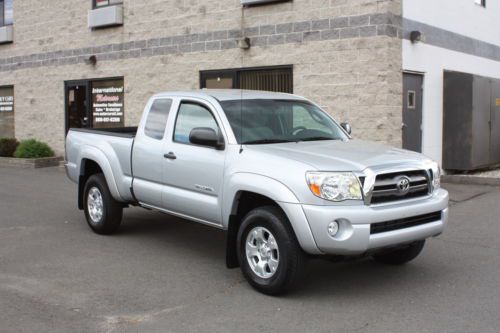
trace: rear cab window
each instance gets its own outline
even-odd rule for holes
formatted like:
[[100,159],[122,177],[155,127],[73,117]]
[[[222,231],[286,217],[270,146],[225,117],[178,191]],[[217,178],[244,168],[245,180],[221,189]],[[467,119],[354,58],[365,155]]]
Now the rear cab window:
[[151,138],[158,140],[162,140],[165,132],[168,118],[172,104],[172,99],[156,99],[152,104],[150,109],[145,123],[144,130],[145,135]]

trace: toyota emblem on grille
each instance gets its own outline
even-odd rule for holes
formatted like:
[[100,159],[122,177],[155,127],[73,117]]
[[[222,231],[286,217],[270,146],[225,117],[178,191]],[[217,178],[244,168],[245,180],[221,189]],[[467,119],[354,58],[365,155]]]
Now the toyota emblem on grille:
[[407,194],[410,188],[410,180],[409,178],[405,176],[401,176],[396,180],[396,184],[397,190],[399,195],[403,195]]

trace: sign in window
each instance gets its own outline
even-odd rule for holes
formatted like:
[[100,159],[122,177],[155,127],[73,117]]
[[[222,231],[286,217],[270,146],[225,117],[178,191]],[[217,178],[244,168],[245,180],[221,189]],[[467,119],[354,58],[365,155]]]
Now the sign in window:
[[14,89],[11,85],[7,87],[0,87],[0,137],[15,137],[14,112]]
[[124,83],[123,79],[116,79],[114,80],[105,80],[93,81],[91,90],[92,108],[92,123],[94,128],[105,128],[124,127]]

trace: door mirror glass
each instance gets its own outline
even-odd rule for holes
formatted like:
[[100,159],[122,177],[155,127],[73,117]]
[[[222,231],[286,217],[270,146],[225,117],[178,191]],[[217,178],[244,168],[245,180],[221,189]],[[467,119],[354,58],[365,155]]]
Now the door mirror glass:
[[343,122],[342,124],[341,122],[341,127],[350,135],[352,131],[352,129],[349,123],[347,122]]
[[212,147],[218,149],[223,149],[224,145],[217,134],[217,133],[214,129],[207,127],[199,127],[192,129],[190,133],[189,138],[190,143],[203,146]]

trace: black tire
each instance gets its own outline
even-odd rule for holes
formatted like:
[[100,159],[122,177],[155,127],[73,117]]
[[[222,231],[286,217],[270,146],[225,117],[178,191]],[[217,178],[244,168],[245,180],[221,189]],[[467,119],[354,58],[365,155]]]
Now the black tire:
[[[116,201],[112,196],[107,185],[104,175],[99,173],[100,174],[95,174],[88,178],[85,184],[83,197],[84,203],[84,210],[86,219],[88,224],[93,231],[98,234],[107,235],[111,234],[117,231],[121,223],[123,211],[123,205]],[[91,216],[89,205],[89,192],[94,189],[97,189],[102,197],[102,216],[97,220],[93,220]]]
[[[252,210],[244,217],[238,231],[237,242],[237,252],[239,264],[243,274],[251,286],[260,292],[270,295],[277,295],[289,291],[300,282],[305,274],[307,258],[300,246],[286,216],[279,208],[272,206],[267,206]],[[259,277],[252,269],[246,255],[246,242],[248,234],[256,227],[262,227],[270,231],[276,241],[279,251],[279,263],[274,274],[268,278]]]
[[420,240],[422,241],[417,241],[411,244],[407,247],[401,248],[393,251],[377,254],[373,256],[374,260],[385,264],[396,265],[401,265],[411,261],[417,257],[421,253],[423,249],[425,244],[425,240]]

